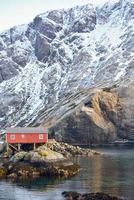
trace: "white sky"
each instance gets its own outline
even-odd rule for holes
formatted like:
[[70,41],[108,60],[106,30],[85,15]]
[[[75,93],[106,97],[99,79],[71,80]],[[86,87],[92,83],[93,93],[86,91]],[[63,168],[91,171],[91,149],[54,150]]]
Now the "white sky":
[[[60,8],[66,8],[71,7],[77,5],[83,5],[88,3],[92,3],[95,5],[103,4],[104,2],[109,1],[107,0],[0,0],[0,31],[2,31],[6,29],[13,27],[12,26],[26,23],[30,22],[36,15],[44,12],[47,10],[55,9]],[[110,1],[114,1],[116,0],[108,0]]]

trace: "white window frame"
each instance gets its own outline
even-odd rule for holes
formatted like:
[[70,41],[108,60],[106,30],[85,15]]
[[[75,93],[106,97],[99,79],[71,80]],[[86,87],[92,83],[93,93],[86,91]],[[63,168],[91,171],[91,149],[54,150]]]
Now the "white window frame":
[[15,134],[11,134],[10,137],[11,140],[15,140]]
[[39,139],[42,140],[44,139],[44,135],[43,134],[39,134]]

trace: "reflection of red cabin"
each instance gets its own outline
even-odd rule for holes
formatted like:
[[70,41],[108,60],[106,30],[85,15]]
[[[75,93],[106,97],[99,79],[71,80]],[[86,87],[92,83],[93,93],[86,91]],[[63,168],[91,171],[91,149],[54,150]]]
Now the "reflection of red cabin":
[[48,132],[46,128],[40,127],[31,127],[21,128],[18,127],[14,128],[8,128],[6,132],[6,142],[9,144],[30,144],[35,143],[33,144],[42,143],[46,143],[48,140]]

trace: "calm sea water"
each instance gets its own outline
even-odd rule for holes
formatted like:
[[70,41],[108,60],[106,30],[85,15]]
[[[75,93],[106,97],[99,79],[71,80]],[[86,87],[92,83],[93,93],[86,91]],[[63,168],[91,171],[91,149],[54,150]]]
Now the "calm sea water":
[[98,149],[103,153],[101,156],[97,156],[90,158],[76,158],[75,161],[82,165],[83,169],[78,175],[68,180],[63,180],[65,181],[60,180],[48,179],[43,178],[38,180],[20,183],[18,184],[4,181],[0,182],[0,200],[61,200],[63,199],[61,195],[62,191],[70,191],[70,190],[82,192],[104,192],[112,194],[118,196],[124,197],[129,200],[134,200],[134,147],[105,147]]

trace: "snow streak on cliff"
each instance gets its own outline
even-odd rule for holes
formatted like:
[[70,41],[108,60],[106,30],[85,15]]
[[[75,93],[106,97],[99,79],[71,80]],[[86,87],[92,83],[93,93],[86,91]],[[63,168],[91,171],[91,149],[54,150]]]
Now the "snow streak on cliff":
[[98,88],[111,86],[117,84],[124,84],[133,81],[134,73],[134,0],[121,0],[116,1],[112,4],[106,3],[103,7],[95,8],[90,4],[81,6],[77,6],[73,8],[65,10],[55,10],[43,13],[35,17],[33,21],[27,25],[23,25],[14,27],[7,31],[0,34],[0,129],[4,131],[7,126],[25,126],[31,124],[39,124],[55,115],[59,119],[68,113],[83,101],[87,96],[85,89]]

